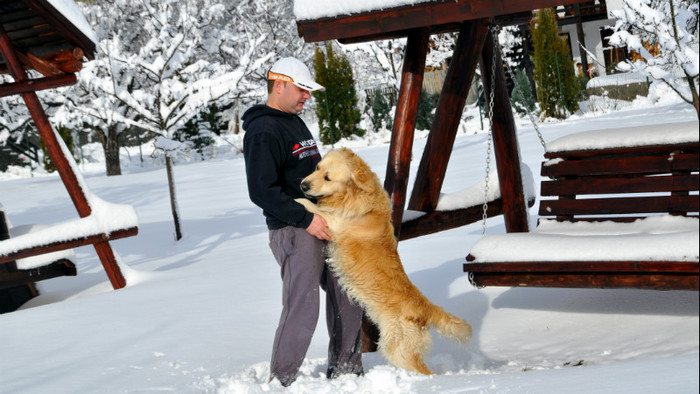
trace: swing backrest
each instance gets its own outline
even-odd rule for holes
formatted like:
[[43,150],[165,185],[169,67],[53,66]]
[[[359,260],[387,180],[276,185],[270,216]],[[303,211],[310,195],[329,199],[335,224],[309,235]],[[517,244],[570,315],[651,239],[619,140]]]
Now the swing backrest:
[[[540,193],[542,197],[538,213],[541,217],[572,221],[584,220],[589,221],[602,220],[631,221],[637,218],[662,213],[677,215],[698,216],[699,207],[698,196],[699,182],[698,169],[700,161],[698,143],[676,144],[546,153],[544,158],[551,159],[544,162],[541,169],[541,175],[550,179],[542,181]],[[557,199],[544,199],[546,195]]]

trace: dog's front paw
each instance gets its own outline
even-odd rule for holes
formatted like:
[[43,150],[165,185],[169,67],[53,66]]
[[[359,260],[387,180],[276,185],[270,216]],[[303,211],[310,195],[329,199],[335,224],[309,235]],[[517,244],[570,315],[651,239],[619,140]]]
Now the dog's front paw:
[[309,212],[311,212],[315,213],[316,211],[316,205],[309,200],[305,198],[298,198],[294,200],[299,203],[305,207]]

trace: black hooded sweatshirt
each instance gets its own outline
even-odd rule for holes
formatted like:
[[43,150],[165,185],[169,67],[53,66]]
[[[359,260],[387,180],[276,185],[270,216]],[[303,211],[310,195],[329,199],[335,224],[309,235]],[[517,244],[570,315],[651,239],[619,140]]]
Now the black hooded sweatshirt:
[[244,133],[244,153],[246,168],[248,190],[251,201],[263,209],[268,229],[278,229],[289,225],[301,228],[308,228],[314,216],[293,199],[304,197],[300,187],[301,180],[312,173],[321,158],[316,142],[305,124],[298,115],[283,112],[264,105],[255,105],[247,110],[242,117]]

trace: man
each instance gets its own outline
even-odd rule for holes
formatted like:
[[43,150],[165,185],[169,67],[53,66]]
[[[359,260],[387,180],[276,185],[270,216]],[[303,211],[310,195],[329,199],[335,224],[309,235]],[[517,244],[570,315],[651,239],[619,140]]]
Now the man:
[[325,89],[314,81],[307,67],[296,58],[283,58],[276,62],[268,73],[268,98],[266,104],[252,106],[243,114],[244,148],[248,189],[251,200],[263,210],[269,232],[270,247],[280,267],[283,284],[283,308],[273,345],[270,380],[277,378],[284,387],[294,382],[309,346],[319,315],[319,286],[326,291],[326,319],[330,338],[327,377],[331,378],[348,373],[363,374],[361,358],[362,345],[361,338],[362,311],[341,289],[336,278],[325,263],[325,242],[332,238],[325,220],[320,216],[309,213],[293,199],[304,197],[300,187],[301,180],[313,172],[321,157],[314,138],[298,114],[310,96],[310,91]]

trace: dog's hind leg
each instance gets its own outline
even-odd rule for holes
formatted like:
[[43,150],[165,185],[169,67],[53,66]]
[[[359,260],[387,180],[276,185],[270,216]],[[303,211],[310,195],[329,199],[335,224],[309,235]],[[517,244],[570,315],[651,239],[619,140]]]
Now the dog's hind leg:
[[424,356],[429,352],[432,341],[429,331],[409,322],[404,321],[397,324],[392,324],[388,329],[380,327],[380,335],[379,348],[387,359],[395,366],[408,370],[428,375],[432,374],[432,372],[423,361]]
[[413,370],[422,374],[429,375],[433,374],[431,370],[427,366],[423,360],[423,355],[415,353],[411,356],[410,364],[410,368],[406,368]]

